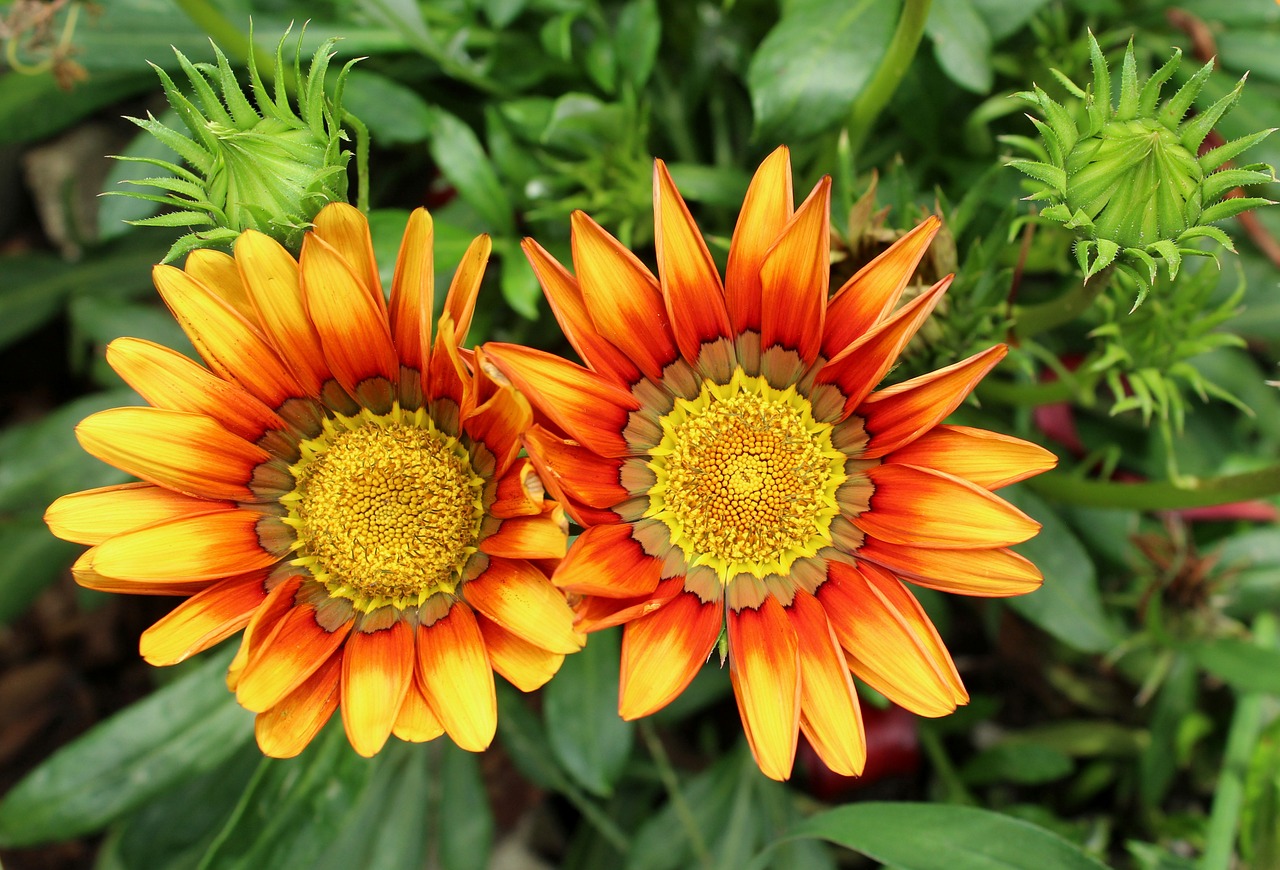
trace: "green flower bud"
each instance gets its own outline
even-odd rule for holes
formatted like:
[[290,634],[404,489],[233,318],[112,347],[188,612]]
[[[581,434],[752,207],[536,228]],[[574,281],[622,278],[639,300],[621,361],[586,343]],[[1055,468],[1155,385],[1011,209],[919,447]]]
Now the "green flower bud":
[[[283,39],[277,48],[273,90],[268,91],[250,54],[249,75],[256,108],[248,101],[222,51],[214,46],[216,65],[194,64],[174,49],[194,96],[186,97],[166,72],[155,65],[168,100],[189,131],[189,136],[166,127],[149,114],[147,119],[129,118],[178,154],[186,166],[148,158],[118,158],[157,165],[171,173],[171,177],[139,179],[130,183],[161,189],[164,194],[122,193],[173,207],[178,210],[134,222],[141,225],[188,226],[195,230],[179,239],[167,254],[166,263],[197,247],[226,247],[245,229],[253,229],[271,236],[296,253],[314,216],[329,202],[347,200],[347,167],[352,153],[343,149],[341,94],[352,60],[340,71],[332,101],[325,95],[324,82],[335,40],[329,39],[315,53],[304,78],[296,53],[291,71],[284,66]],[[297,85],[298,111],[292,107],[284,83],[290,72]]]
[[1132,42],[1123,59],[1118,104],[1112,105],[1111,72],[1096,40],[1090,33],[1092,87],[1086,92],[1059,74],[1066,88],[1083,102],[1079,119],[1039,88],[1017,95],[1041,109],[1044,120],[1031,118],[1041,135],[1040,141],[1012,136],[1007,140],[1039,158],[1012,160],[1010,164],[1044,185],[1027,199],[1048,202],[1040,215],[1077,231],[1076,255],[1087,280],[1109,265],[1129,273],[1140,287],[1139,304],[1146,296],[1162,262],[1171,279],[1176,276],[1183,256],[1206,254],[1190,242],[1206,237],[1233,251],[1231,240],[1212,223],[1271,202],[1259,197],[1223,198],[1234,188],[1274,180],[1274,170],[1264,163],[1226,169],[1220,167],[1274,131],[1265,130],[1231,141],[1198,157],[1200,147],[1217,122],[1237,102],[1245,80],[1207,109],[1190,117],[1185,117],[1213,69],[1212,61],[1199,70],[1172,96],[1159,105],[1161,90],[1180,64],[1180,51],[1140,86]]

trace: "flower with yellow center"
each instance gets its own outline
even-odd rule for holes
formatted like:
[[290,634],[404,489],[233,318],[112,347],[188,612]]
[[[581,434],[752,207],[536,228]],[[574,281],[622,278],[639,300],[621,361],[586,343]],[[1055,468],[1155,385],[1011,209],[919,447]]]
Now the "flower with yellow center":
[[905,583],[982,597],[1032,592],[1042,580],[1034,566],[1007,548],[1034,535],[1039,525],[990,491],[1051,468],[1056,458],[1034,444],[983,430],[942,424],[1007,349],[1000,345],[950,367],[880,390],[874,388],[945,292],[948,278],[901,306],[897,304],[939,223],[930,217],[829,297],[829,178],[794,210],[789,155],[783,147],[763,162],[748,191],[731,243],[724,281],[662,161],[656,163],[654,189],[658,277],[582,212],[573,215],[574,277],[530,239],[524,246],[555,314],[586,368],[545,353],[511,345],[487,344],[487,355],[543,416],[524,441],[544,483],[584,529],[551,579],[575,600],[580,630],[624,625],[619,713],[630,720],[658,711],[683,691],[726,631],[730,674],[747,737],[762,771],[777,780],[789,777],[800,730],[833,770],[855,776],[865,765],[866,744],[851,674],[921,716],[944,716],[968,697],[941,639]]
[[582,643],[563,595],[544,574],[565,554],[566,520],[521,450],[521,436],[531,423],[531,408],[477,351],[465,362],[457,347],[467,332],[490,247],[487,236],[473,242],[455,275],[433,336],[432,222],[421,208],[410,215],[387,303],[363,214],[346,204],[332,204],[319,213],[296,262],[280,244],[252,229],[238,236],[233,257],[210,250],[193,251],[183,269],[157,266],[155,285],[209,367],[147,341],[119,338],[106,351],[110,365],[154,407],[115,409],[92,415],[76,429],[84,449],[143,481],[67,495],[50,506],[45,519],[58,536],[92,546],[72,568],[81,585],[110,592],[190,596],[141,636],[141,654],[154,665],[176,663],[244,629],[227,681],[242,705],[258,714],[255,732],[263,752],[279,758],[298,754],[339,707],[352,746],[364,756],[375,754],[391,735],[413,742],[448,734],[463,748],[480,751],[490,743],[496,727],[494,669],[525,692],[544,684]]

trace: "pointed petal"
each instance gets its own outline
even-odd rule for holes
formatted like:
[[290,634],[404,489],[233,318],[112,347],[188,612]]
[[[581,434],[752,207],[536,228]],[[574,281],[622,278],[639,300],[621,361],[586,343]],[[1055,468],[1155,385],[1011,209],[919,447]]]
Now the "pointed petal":
[[398,254],[393,278],[389,316],[391,334],[402,365],[421,373],[426,371],[430,348],[431,322],[433,318],[434,282],[433,264],[434,240],[433,222],[429,213],[424,208],[417,208],[410,214]]
[[257,314],[232,256],[221,251],[205,248],[197,248],[188,255],[183,267],[185,272],[237,311],[246,320],[258,327]]
[[621,465],[620,460],[602,457],[587,449],[558,437],[543,427],[535,426],[526,432],[524,440],[530,457],[535,464],[542,481],[555,492],[563,492],[591,507],[604,508],[611,507],[628,499],[631,495],[621,485],[619,476]]
[[415,675],[406,694],[393,729],[393,734],[403,741],[419,743],[433,740],[443,734],[445,729],[431,708],[425,693],[415,671]]
[[885,457],[883,461],[930,468],[967,480],[987,489],[994,490],[1046,471],[1056,466],[1058,458],[1053,453],[1033,443],[992,431],[960,426],[939,425]]
[[830,277],[830,177],[825,177],[796,212],[764,259],[760,273],[762,290],[761,347],[779,346],[798,351],[805,364],[811,364],[817,356],[821,345]]
[[489,513],[496,518],[503,519],[519,516],[531,516],[541,514],[544,506],[545,489],[531,461],[527,458],[517,459],[510,470],[497,483],[495,500],[489,509]]
[[541,687],[557,673],[566,654],[553,652],[531,643],[479,614],[477,620],[494,670],[522,692],[531,692]]
[[139,478],[196,497],[254,502],[264,500],[248,486],[257,466],[272,458],[265,451],[224,429],[211,419],[200,414],[141,407],[126,407],[106,410],[89,416],[76,427],[76,435],[86,452]]
[[311,741],[328,721],[338,705],[339,697],[340,656],[335,653],[293,691],[267,711],[259,714],[255,720],[255,736],[262,753],[273,758],[291,758],[297,756]]
[[441,317],[437,327],[433,348],[424,384],[425,395],[433,403],[432,414],[440,422],[434,403],[446,399],[457,412],[459,427],[462,418],[470,413],[475,403],[473,381],[459,355],[452,322],[446,315]]
[[790,777],[797,744],[801,701],[801,679],[797,638],[791,624],[778,601],[770,594],[758,608],[729,609],[727,616],[730,666],[738,707],[753,754],[761,770],[772,779],[784,781]]
[[413,677],[414,669],[414,631],[407,622],[398,618],[390,627],[371,632],[353,631],[344,644],[341,678],[341,705],[343,725],[353,748],[363,757],[372,757],[383,747],[391,734]]
[[374,306],[381,312],[385,321],[387,312],[367,219],[360,210],[346,203],[334,202],[325,206],[315,217],[312,234],[322,240],[342,257]]
[[469,751],[483,751],[491,742],[496,730],[496,698],[492,670],[484,642],[472,610],[463,602],[454,604],[446,616],[429,626],[419,626],[417,642],[419,673],[429,698],[431,707],[455,743]]
[[445,302],[444,312],[450,316],[454,325],[457,344],[464,344],[471,324],[478,293],[492,249],[491,239],[486,233],[473,239],[455,271]]
[[258,650],[283,618],[293,609],[295,600],[303,583],[311,577],[301,569],[290,567],[282,569],[277,566],[268,582],[269,590],[265,600],[252,615],[241,636],[240,645],[228,669],[226,680],[228,689],[233,692],[237,689],[241,677],[250,658],[256,655]]
[[265,712],[278,704],[328,661],[348,637],[352,623],[350,619],[331,632],[317,622],[315,606],[295,602],[250,656],[236,688],[237,701],[245,708],[255,712]]
[[572,245],[574,265],[584,302],[597,331],[655,381],[659,380],[666,365],[675,360],[678,354],[658,282],[645,266],[628,250],[583,212],[575,211],[572,216]]
[[871,394],[858,409],[857,413],[865,419],[870,441],[860,458],[878,458],[901,447],[924,433],[940,422],[959,406],[978,383],[1007,353],[1006,345],[996,345],[961,362]]
[[183,602],[142,634],[139,644],[141,656],[150,664],[157,666],[173,665],[209,648],[245,627],[253,614],[266,598],[265,581],[268,572],[256,571],[228,578],[207,588]]
[[388,384],[396,383],[399,367],[384,307],[377,304],[341,253],[313,234],[305,237],[301,258],[301,281],[308,314],[317,329],[329,368],[345,390],[368,407],[376,404],[363,398],[361,384],[366,391],[374,388],[365,382],[377,378]]
[[952,593],[984,597],[1004,597],[1025,594],[1036,590],[1042,583],[1042,574],[1029,560],[1007,549],[937,549],[890,543],[868,536],[858,551],[858,557],[874,563],[917,585]]
[[834,561],[828,565],[828,579],[817,589],[817,597],[846,652],[846,659],[853,673],[895,703],[922,716],[937,717],[953,712],[958,703],[966,703],[968,698],[950,656],[923,609],[901,583],[870,564],[857,569]]
[[62,539],[88,545],[99,544],[116,535],[160,521],[231,509],[233,505],[228,502],[192,498],[152,484],[136,482],[93,489],[67,495],[60,498],[47,509],[44,519],[53,534]]
[[532,412],[527,400],[510,387],[500,387],[486,401],[469,412],[462,420],[462,430],[487,447],[494,455],[497,465],[496,474],[505,474],[515,460],[522,447],[522,436],[532,423]]
[[162,409],[195,413],[213,418],[228,431],[252,443],[269,430],[286,428],[286,423],[262,402],[238,386],[215,375],[178,352],[151,342],[134,338],[120,338],[111,342],[106,351],[106,360],[116,372],[151,405]]
[[906,305],[887,320],[847,347],[842,354],[829,362],[819,370],[816,383],[836,385],[845,398],[841,420],[849,416],[896,363],[899,355],[931,313],[952,281],[948,277]]
[[930,243],[942,225],[938,217],[930,216],[859,271],[836,292],[829,305],[823,341],[823,355],[830,359],[840,354],[847,346],[870,330],[893,310]]
[[655,160],[653,189],[655,220],[655,244],[662,290],[673,331],[681,353],[690,363],[697,362],[702,343],[731,337],[731,328],[724,300],[724,292],[720,277],[702,236],[662,160]]
[[674,577],[659,583],[658,589],[651,595],[622,599],[599,596],[584,596],[575,606],[576,621],[575,626],[578,631],[588,634],[607,628],[626,624],[655,612],[683,594],[684,577]]
[[630,524],[613,524],[589,527],[578,537],[553,576],[554,583],[569,594],[596,595],[612,598],[632,598],[650,595],[656,591],[662,573],[662,560],[646,555],[639,543],[632,538]]
[[766,255],[792,217],[794,202],[789,150],[781,145],[758,168],[748,189],[731,241],[726,271],[725,292],[727,308],[735,334],[761,330],[762,310],[762,292],[761,271]]
[[1035,535],[1041,526],[1014,506],[976,485],[942,473],[912,466],[887,464],[871,468],[867,473],[875,489],[870,501],[870,509],[851,519],[852,523],[867,534],[891,543],[942,549],[982,549],[1006,547],[1026,540]]
[[260,545],[257,527],[263,515],[247,510],[232,509],[164,521],[112,537],[94,549],[93,569],[105,576],[143,581],[161,581],[175,579],[216,579],[271,566],[277,562],[281,555],[268,552]]
[[621,433],[628,422],[629,412],[639,409],[639,403],[630,393],[588,370],[548,353],[514,345],[488,343],[484,348],[487,355],[536,408],[557,424],[572,438],[597,454],[615,457],[625,455],[630,451]]
[[480,614],[526,641],[552,652],[565,654],[577,651],[583,646],[573,628],[574,616],[563,595],[539,570],[524,560],[492,557],[488,569],[478,577],[465,583],[462,588],[466,601]]
[[842,648],[821,604],[807,592],[798,588],[792,605],[785,610],[797,635],[801,676],[801,727],[822,760],[835,772],[847,776],[859,776],[864,768],[867,750],[865,734],[857,696]]
[[664,707],[683,691],[709,656],[719,636],[724,620],[724,603],[717,601],[703,604],[696,594],[684,592],[656,611],[628,623],[624,630],[621,660],[619,715],[628,721],[646,716]]
[[640,378],[640,370],[630,359],[599,334],[587,311],[577,280],[534,240],[526,238],[521,245],[534,270],[550,306],[566,337],[588,368],[623,385],[632,384]]

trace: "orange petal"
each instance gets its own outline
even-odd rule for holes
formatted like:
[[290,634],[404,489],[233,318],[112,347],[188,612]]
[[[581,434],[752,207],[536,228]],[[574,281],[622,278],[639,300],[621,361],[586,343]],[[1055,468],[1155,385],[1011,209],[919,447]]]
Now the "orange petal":
[[726,305],[735,333],[760,330],[762,315],[762,286],[760,274],[766,255],[792,217],[794,202],[789,150],[781,145],[758,168],[748,189],[731,241],[726,271],[725,291]]
[[858,409],[857,413],[863,417],[870,441],[860,458],[876,458],[898,449],[939,423],[960,405],[978,383],[1007,353],[1006,345],[996,345],[961,362],[871,394]]
[[664,707],[683,691],[709,656],[719,636],[724,620],[723,602],[703,603],[695,594],[686,592],[678,595],[659,609],[626,624],[622,644],[619,713],[624,719],[632,720],[646,716]]
[[502,520],[497,532],[481,540],[478,548],[489,555],[515,559],[562,559],[566,553],[568,525],[562,508],[552,503],[547,511],[537,516],[517,517]]
[[215,295],[227,303],[249,322],[260,328],[255,309],[232,256],[224,252],[206,248],[198,248],[189,253],[184,263],[183,270]]
[[332,378],[319,336],[307,312],[300,285],[298,263],[281,244],[271,237],[253,230],[245,230],[235,242],[236,264],[257,313],[256,320],[282,360],[310,395],[321,395],[325,382]]
[[857,697],[842,648],[821,604],[807,592],[798,588],[792,604],[786,611],[797,636],[801,675],[801,728],[823,761],[834,771],[846,776],[859,776],[864,768],[867,753],[866,738]]
[[433,265],[434,239],[433,220],[424,208],[417,208],[410,214],[398,254],[393,279],[389,315],[391,334],[402,365],[422,373],[426,371],[429,357],[431,322],[433,318],[434,280]]
[[661,575],[662,560],[646,555],[639,543],[632,538],[630,524],[609,524],[588,528],[578,537],[553,576],[554,583],[566,592],[583,595],[595,595],[613,598],[631,598],[650,595],[656,591]]
[[[424,384],[426,396],[433,402],[443,399],[451,403],[459,416],[458,423],[470,412],[475,403],[473,380],[460,357],[451,320],[445,314],[438,323],[432,352]],[[436,413],[433,405],[433,415],[440,423],[440,418]]]
[[297,756],[311,741],[328,721],[339,704],[340,655],[331,656],[296,688],[269,710],[259,714],[255,720],[255,734],[259,747],[265,755],[275,758],[291,758]]
[[629,498],[629,492],[620,484],[621,461],[603,457],[587,449],[558,437],[543,427],[535,426],[526,432],[524,440],[530,457],[535,464],[542,481],[557,493],[563,492],[591,507],[605,508],[614,506]]
[[627,424],[629,412],[639,409],[639,403],[631,394],[593,372],[548,353],[515,345],[487,343],[484,347],[485,353],[537,409],[557,424],[572,438],[597,454],[615,457],[628,454],[629,449],[621,433]]
[[986,490],[964,480],[927,469],[901,465],[879,465],[866,472],[875,488],[870,501],[870,509],[851,519],[852,523],[867,534],[891,543],[942,549],[981,549],[1005,547],[1024,541],[1035,535],[1041,526],[1018,509]]
[[154,282],[163,299],[201,356],[215,373],[238,383],[272,409],[277,410],[290,399],[308,395],[293,375],[289,372],[259,329],[232,307],[184,272],[172,267],[160,265],[153,268]]
[[599,334],[587,311],[577,280],[533,239],[525,239],[521,245],[543,289],[550,306],[566,337],[583,361],[590,369],[625,385],[635,383],[640,378],[640,371],[632,361]]
[[47,509],[44,519],[53,534],[62,539],[88,545],[100,544],[110,537],[160,521],[230,509],[234,506],[227,502],[191,498],[152,484],[136,482],[93,489],[67,495],[60,498]]
[[489,512],[492,516],[502,519],[519,516],[529,516],[541,514],[544,504],[545,490],[542,482],[535,470],[533,463],[527,458],[520,458],[497,483],[494,503],[489,507]]
[[1006,597],[1032,592],[1042,584],[1042,574],[1029,560],[1007,549],[936,549],[890,543],[869,536],[858,550],[857,557],[873,562],[915,584],[942,591],[981,597]]
[[846,652],[846,659],[854,674],[895,703],[922,716],[937,717],[953,712],[957,704],[969,700],[950,656],[925,612],[902,584],[871,564],[855,568],[831,561],[827,580],[817,589],[817,596]]
[[1058,459],[1053,453],[1033,443],[996,432],[968,427],[940,425],[885,457],[884,461],[930,468],[967,480],[979,486],[993,490],[1017,482],[1055,467]]
[[727,616],[730,669],[739,710],[753,754],[761,770],[772,779],[784,781],[790,777],[797,744],[801,701],[801,679],[797,638],[792,626],[778,601],[770,594],[758,609],[729,609]]
[[325,206],[314,218],[313,233],[341,255],[369,298],[386,319],[387,312],[367,219],[360,210],[346,203],[334,202]]
[[488,399],[468,413],[462,420],[463,431],[471,435],[473,439],[482,443],[493,453],[496,461],[497,475],[505,474],[522,448],[522,436],[532,423],[532,413],[527,400],[513,389],[503,387],[496,390]]
[[235,691],[249,659],[256,655],[257,651],[279,623],[294,607],[295,600],[304,582],[311,578],[304,570],[291,567],[277,568],[273,573],[267,584],[269,588],[266,598],[252,615],[241,637],[241,643],[228,669],[226,681],[229,690]]
[[[301,258],[301,283],[309,317],[317,329],[330,370],[345,390],[368,407],[380,404],[368,380],[379,379],[388,384],[395,384],[399,370],[399,361],[393,345],[384,305],[378,304],[340,251],[330,246],[316,234],[305,236]],[[367,391],[372,399],[364,397]]]
[[467,602],[485,617],[528,642],[552,652],[567,654],[581,649],[582,643],[573,628],[574,615],[563,595],[539,570],[523,560],[492,557],[488,569],[478,577],[463,584],[463,593]]
[[262,402],[238,386],[215,375],[176,351],[142,339],[120,338],[110,343],[106,351],[106,360],[116,372],[151,405],[168,410],[192,412],[213,418],[230,432],[250,442],[255,442],[270,429],[285,429],[286,423]]
[[341,693],[342,720],[349,740],[357,753],[365,757],[372,757],[384,746],[392,731],[413,678],[414,668],[414,631],[406,621],[398,619],[389,627],[372,632],[352,631],[346,640],[342,654]]
[[265,582],[267,573],[262,570],[228,578],[207,588],[178,605],[174,610],[143,632],[139,644],[141,656],[151,665],[164,666],[176,664],[218,643],[246,626],[253,614],[266,598]]
[[678,356],[658,281],[635,256],[582,211],[575,211],[571,217],[573,259],[583,300],[597,331],[653,380],[660,380],[663,369]]
[[250,655],[236,688],[237,699],[242,706],[255,712],[265,712],[276,705],[330,659],[347,638],[352,624],[350,619],[331,632],[316,621],[316,610],[313,605],[295,602]]
[[464,602],[456,602],[445,616],[429,626],[419,626],[417,640],[419,674],[428,696],[431,708],[456,744],[469,751],[483,751],[491,742],[496,730],[496,697],[492,671],[484,641],[472,610]]
[[812,363],[820,349],[830,275],[830,177],[825,177],[795,213],[765,257],[760,273],[762,290],[761,347],[779,346],[798,351],[805,364]]
[[84,449],[93,456],[147,481],[196,497],[253,502],[267,500],[248,487],[256,467],[272,458],[265,451],[224,429],[213,420],[200,414],[143,407],[128,407],[106,410],[89,416],[76,427],[76,435]]
[[893,310],[930,243],[942,225],[938,217],[930,216],[855,274],[835,294],[829,304],[822,346],[824,355],[829,359],[839,355],[847,346],[870,330]]
[[588,634],[607,628],[626,624],[653,613],[683,594],[684,577],[674,577],[660,583],[658,589],[651,595],[622,599],[593,596],[586,596],[580,599],[575,606],[576,621],[575,626],[578,631]]
[[720,277],[702,236],[662,160],[655,160],[653,190],[655,221],[655,244],[662,290],[673,331],[680,350],[686,361],[697,362],[702,343],[730,337],[731,331]]
[[247,510],[232,509],[167,520],[112,537],[94,549],[93,569],[105,576],[145,581],[216,579],[268,567],[276,563],[282,555],[266,552],[258,541],[257,526],[263,515]]
[[840,355],[822,367],[815,379],[818,384],[835,384],[845,398],[841,420],[845,418],[856,409],[896,362],[902,350],[921,327],[951,283],[951,277],[947,277],[903,307],[890,318],[847,347]]
[[393,729],[393,734],[403,741],[419,743],[433,740],[443,734],[445,729],[431,708],[428,700],[415,671],[415,676],[411,681]]
[[565,657],[564,653],[553,652],[531,643],[481,615],[476,616],[494,670],[523,692],[532,692],[548,682],[558,671]]
[[477,296],[492,249],[491,239],[486,233],[473,239],[455,271],[445,302],[444,311],[453,320],[457,344],[464,344],[470,328]]

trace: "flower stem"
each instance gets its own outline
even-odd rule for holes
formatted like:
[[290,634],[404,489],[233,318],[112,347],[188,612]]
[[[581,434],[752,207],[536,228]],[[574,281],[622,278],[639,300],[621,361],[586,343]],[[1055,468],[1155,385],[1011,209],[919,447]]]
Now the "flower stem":
[[639,731],[654,762],[675,813],[679,819],[699,864],[706,869],[714,866],[712,856],[692,810],[679,787],[678,777],[662,744],[650,720],[642,719],[639,723]]
[[1015,308],[1013,314],[1014,324],[1013,331],[1016,338],[1023,339],[1037,335],[1074,320],[1088,309],[1107,286],[1112,272],[1108,267],[1088,281],[1077,285],[1054,299],[1044,302]]
[[878,68],[853,104],[846,126],[851,153],[857,155],[875,120],[889,101],[909,67],[922,37],[932,0],[905,0],[901,15],[891,41]]
[[[1245,798],[1245,779],[1264,721],[1264,713],[1268,695],[1262,692],[1249,692],[1239,698],[1228,735],[1225,755],[1213,801],[1204,851],[1200,865],[1203,870],[1227,870],[1232,864],[1232,858]],[[1260,648],[1277,647],[1278,628],[1276,616],[1263,612],[1253,625],[1255,639]]]
[[1139,510],[1169,510],[1220,505],[1280,494],[1280,465],[1274,465],[1252,471],[1209,478],[1184,477],[1174,481],[1156,481],[1132,483],[1086,480],[1065,472],[1051,472],[1032,479],[1027,484],[1040,494],[1063,503],[1101,507],[1123,508]]

